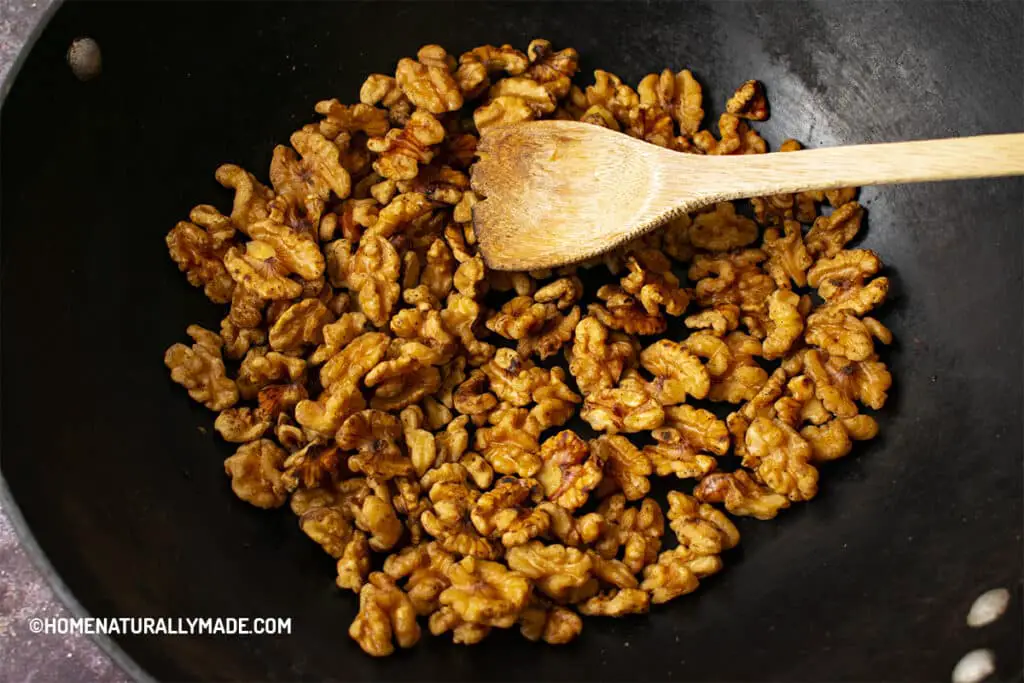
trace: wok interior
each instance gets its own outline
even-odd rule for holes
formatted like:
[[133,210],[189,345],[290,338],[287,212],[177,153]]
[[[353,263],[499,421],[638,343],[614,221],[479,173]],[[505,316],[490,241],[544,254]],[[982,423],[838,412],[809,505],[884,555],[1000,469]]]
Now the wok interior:
[[[367,73],[385,72],[424,43],[439,42],[454,53],[484,43],[524,45],[535,36],[581,51],[581,83],[599,66],[634,84],[650,70],[689,67],[705,86],[705,110],[719,112],[732,88],[752,77],[766,82],[773,116],[759,129],[773,147],[793,136],[809,146],[1003,132],[1020,128],[1024,50],[1016,32],[1024,16],[1018,4],[769,3],[656,4],[175,4],[71,3],[60,9],[27,60],[2,111],[3,476],[43,551],[85,610],[103,616],[289,616],[291,637],[121,637],[117,642],[146,672],[169,679],[579,679],[584,677],[730,680],[925,679],[946,678],[959,657],[974,647],[992,647],[1004,678],[1021,669],[1019,609],[983,632],[969,632],[963,620],[974,597],[994,586],[1018,591],[1021,574],[1021,226],[1024,184],[1018,179],[865,190],[869,226],[859,246],[880,252],[895,287],[880,316],[899,341],[887,354],[896,385],[880,416],[881,436],[823,471],[821,496],[767,524],[740,520],[744,542],[703,590],[640,618],[587,621],[581,640],[563,649],[532,645],[513,633],[498,633],[471,649],[437,638],[383,662],[364,657],[345,634],[358,602],[333,586],[334,563],[302,535],[287,509],[268,514],[232,497],[220,463],[232,450],[212,433],[212,415],[167,379],[161,353],[193,322],[215,327],[222,312],[186,283],[166,254],[163,235],[196,202],[228,207],[231,196],[213,181],[213,168],[226,161],[263,173],[274,145],[313,115],[312,103],[329,96],[353,102]],[[94,37],[104,52],[104,74],[89,84],[76,82],[62,60],[68,44],[80,34]]]

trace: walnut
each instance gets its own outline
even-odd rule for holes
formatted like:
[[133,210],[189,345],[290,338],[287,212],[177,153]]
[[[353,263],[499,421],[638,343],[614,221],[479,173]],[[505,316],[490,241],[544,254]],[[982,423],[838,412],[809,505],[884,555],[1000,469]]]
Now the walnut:
[[787,289],[778,289],[768,297],[768,318],[766,330],[767,335],[762,344],[762,354],[767,359],[775,359],[781,357],[790,350],[803,331],[804,321],[799,311],[800,301],[800,296]]
[[306,299],[287,308],[270,329],[269,340],[271,348],[279,352],[286,352],[298,350],[305,344],[318,344],[323,340],[322,329],[324,325],[334,321],[334,317],[322,302],[316,299]]
[[[314,110],[325,117],[325,121],[336,135],[340,132],[354,133],[361,132],[369,136],[382,136],[388,129],[388,116],[386,111],[374,107],[366,103],[361,103],[350,106],[343,105],[336,99],[317,102]],[[320,128],[324,127],[323,121]]]
[[575,306],[566,314],[557,313],[546,321],[540,328],[533,333],[520,339],[517,345],[517,351],[521,357],[528,357],[535,354],[542,360],[557,354],[564,344],[571,340],[576,326],[580,319],[580,308]]
[[812,348],[804,355],[803,362],[805,371],[815,384],[815,393],[828,411],[841,418],[851,418],[857,414],[856,400],[875,410],[881,409],[887,398],[887,392],[891,384],[891,376],[884,364],[872,358],[862,361],[854,361],[838,356],[833,356]]
[[762,249],[768,256],[765,268],[779,288],[791,288],[791,283],[801,287],[806,286],[807,282],[806,274],[808,269],[814,262],[805,245],[801,226],[793,220],[785,220],[783,224],[784,236],[782,236],[777,228],[766,229],[764,233]]
[[710,572],[702,571],[698,568],[708,563],[697,562],[698,558],[714,556],[737,545],[740,538],[739,532],[725,514],[708,504],[702,504],[695,498],[674,490],[667,495],[670,508],[668,513],[669,525],[679,540],[680,555],[695,562],[689,567],[700,576],[717,571],[720,564]]
[[615,75],[602,70],[594,70],[595,85],[586,87],[585,93],[587,105],[591,107],[600,106],[609,111],[620,125],[627,126],[639,115],[639,97],[633,89],[626,85]]
[[475,367],[486,363],[496,352],[493,346],[478,339],[474,332],[474,328],[480,316],[480,305],[472,299],[459,293],[452,293],[448,298],[446,308],[440,312],[445,328],[458,337],[467,354],[468,365]]
[[265,219],[269,215],[267,204],[274,196],[272,191],[263,185],[250,173],[235,165],[227,164],[218,167],[215,176],[218,183],[235,191],[230,219],[238,229],[248,234],[248,228],[254,222]]
[[[805,340],[809,344],[820,347],[824,351],[830,354],[844,357],[854,361],[866,360],[874,355],[874,350],[872,330],[865,322],[845,310],[827,308],[813,313],[807,318]],[[883,335],[889,334],[886,329]]]
[[552,502],[543,502],[536,507],[547,513],[551,520],[549,531],[549,536],[568,546],[578,547],[591,544],[597,541],[605,531],[607,526],[603,517],[596,513],[589,513],[578,518],[574,517],[570,511]]
[[664,533],[664,519],[661,509],[655,500],[648,498],[644,499],[639,508],[626,508],[624,494],[615,494],[605,499],[599,507],[597,513],[605,520],[605,529],[595,548],[599,555],[606,560],[614,559],[622,547],[623,551],[623,562],[633,573],[637,573],[645,566],[655,561],[661,546],[661,537]]
[[503,71],[509,75],[519,75],[525,71],[529,63],[526,55],[507,44],[499,47],[488,45],[480,46],[461,55],[459,59],[459,66],[455,74],[455,79],[465,99],[474,99],[484,92],[490,85],[490,76]]
[[282,468],[287,454],[271,440],[262,439],[241,445],[237,451],[224,462],[225,471],[231,479],[232,490],[238,497],[255,506],[263,508],[274,508],[282,506],[288,498],[288,492],[282,477]]
[[470,511],[480,494],[470,489],[463,483],[442,481],[432,485],[429,490],[430,508],[421,513],[420,520],[424,530],[438,541],[439,546],[447,552],[489,559],[495,559],[501,556],[501,545],[481,536],[470,521]]
[[[709,335],[692,335],[687,340],[686,345],[694,354],[709,358],[708,367],[712,383],[707,397],[713,401],[726,401],[732,403],[739,403],[753,397],[769,377],[767,372],[756,363],[754,356],[763,354],[762,343],[750,336],[737,331],[727,335],[723,341]],[[716,348],[715,355],[711,356],[705,355],[710,348]],[[726,353],[722,353],[720,346],[724,341]],[[719,365],[724,360],[724,368]]]
[[588,444],[574,432],[565,430],[548,439],[541,445],[540,454],[543,464],[537,476],[547,498],[570,512],[580,507],[587,501],[590,492],[602,481],[604,464],[598,456],[590,454]]
[[755,336],[763,314],[764,300],[775,288],[774,281],[757,266],[767,257],[764,251],[757,249],[746,249],[741,251],[712,255],[700,254],[695,257],[688,273],[690,279],[697,282],[695,290],[698,303],[705,308],[722,304],[733,304],[739,306],[742,316],[741,320]]
[[667,69],[659,74],[649,74],[640,81],[637,88],[640,104],[649,107],[657,107],[668,112],[679,125],[684,135],[693,136],[698,130],[703,117],[701,88],[689,70],[684,70],[675,75]]
[[314,238],[309,234],[296,231],[288,227],[271,219],[254,222],[249,227],[248,231],[252,239],[272,247],[274,263],[288,272],[296,274],[307,281],[316,281],[324,274],[325,260]]
[[655,604],[661,604],[692,592],[699,587],[699,579],[683,560],[679,560],[679,554],[674,550],[661,552],[656,563],[648,565],[643,571],[644,579],[639,588],[649,593],[651,602]]
[[374,572],[360,591],[360,606],[359,611],[349,630],[350,637],[357,642],[366,653],[378,657],[390,655],[394,650],[393,639],[401,648],[409,648],[417,643],[421,634],[420,628],[416,621],[416,612],[408,596],[399,589],[391,578],[380,572]]
[[661,314],[651,314],[633,297],[628,294],[619,287],[611,285],[605,285],[597,290],[597,296],[604,301],[604,305],[593,303],[588,306],[588,312],[604,325],[610,328],[623,331],[629,334],[647,335],[658,334],[665,330],[667,323]]
[[710,377],[707,370],[697,357],[680,344],[667,339],[661,339],[643,350],[640,355],[640,364],[649,372],[655,376],[655,380],[650,384],[648,389],[662,405],[673,405],[685,402],[687,395],[700,399],[707,397],[710,387]]
[[857,315],[863,315],[884,301],[888,293],[889,281],[886,277],[875,278],[865,285],[865,280],[874,275],[881,269],[881,261],[874,252],[867,250],[843,250],[831,258],[821,258],[808,272],[808,284],[817,289],[825,304],[817,309],[816,313],[834,310],[847,310]]
[[404,125],[408,122],[413,106],[399,86],[395,78],[380,74],[370,74],[360,89],[360,102],[367,105],[373,105],[380,104],[388,110],[388,120],[395,125]]
[[730,473],[712,473],[705,477],[694,490],[693,496],[702,502],[715,503],[724,503],[726,508],[730,513],[741,516],[752,516],[761,520],[773,519],[780,509],[789,507],[789,500],[784,496],[776,493],[754,481],[746,471],[738,470]]
[[[207,297],[215,303],[225,303],[231,300],[235,284],[223,263],[223,256],[227,249],[233,246],[234,228],[224,219],[210,222],[203,226],[190,222],[180,222],[166,235],[166,242],[171,256],[181,271],[186,273],[189,283],[196,287],[203,287]],[[196,207],[192,213],[200,212],[207,207]]]
[[[414,360],[411,364],[398,373],[386,380],[375,385],[376,389],[370,403],[371,408],[379,410],[389,410],[396,411],[415,403],[437,390],[440,385],[440,373],[437,367],[422,364]],[[367,375],[367,383],[371,376]]]
[[365,332],[357,336],[332,356],[321,368],[320,375],[321,384],[325,387],[330,387],[336,384],[357,383],[382,360],[388,349],[388,338],[386,334],[375,332]]
[[478,256],[463,261],[456,270],[452,279],[452,284],[458,292],[472,299],[479,300],[486,293],[488,284],[486,279],[487,271],[482,259]]
[[545,322],[557,315],[557,307],[551,303],[537,303],[531,296],[518,296],[506,303],[498,313],[486,322],[487,328],[508,339],[522,339],[531,334],[538,332]]
[[837,255],[847,243],[851,241],[860,229],[864,214],[864,210],[859,203],[851,201],[835,209],[830,216],[819,216],[804,239],[808,252],[816,259],[824,257],[831,258]]
[[871,417],[867,415],[857,415],[851,418],[837,418],[829,421],[820,426],[809,425],[800,430],[800,436],[806,440],[811,448],[811,461],[817,463],[838,459],[848,454],[852,448],[851,440],[867,440],[875,437],[878,432],[877,422]]
[[261,389],[274,383],[287,380],[298,384],[304,380],[306,364],[302,359],[293,357],[274,351],[270,351],[265,347],[252,347],[245,356],[240,365],[236,382],[241,397],[248,400],[256,397]]
[[642,250],[627,258],[626,266],[631,273],[621,279],[621,286],[623,291],[634,296],[648,316],[658,316],[663,308],[666,314],[676,316],[681,315],[689,303],[690,296],[680,285],[678,278],[672,273],[669,261],[659,250]]
[[336,564],[336,584],[339,588],[351,590],[358,593],[365,584],[371,568],[370,557],[370,549],[366,535],[362,532],[357,530],[352,532],[351,536]]
[[534,641],[542,640],[550,645],[561,645],[570,642],[576,638],[582,630],[582,621],[579,616],[567,608],[555,605],[547,606],[535,600],[523,610],[519,618],[520,630],[523,636],[529,640]]
[[400,231],[408,231],[411,225],[429,215],[432,208],[430,200],[421,192],[410,191],[397,195],[379,211],[377,219],[367,231],[368,235],[390,238]]
[[327,323],[321,328],[322,342],[309,357],[309,362],[314,365],[319,365],[331,359],[349,345],[354,340],[366,331],[367,319],[363,313],[355,312],[346,312],[339,316],[336,321]]
[[655,473],[659,476],[674,474],[679,478],[700,478],[717,468],[716,456],[724,456],[729,450],[729,433],[725,424],[708,411],[683,405],[666,408],[665,426],[653,431],[652,436],[656,443],[644,447],[643,452],[652,464]]
[[432,635],[439,636],[451,630],[453,637],[453,642],[457,644],[470,645],[480,643],[490,632],[492,627],[479,624],[466,622],[451,608],[447,606],[443,606],[429,616],[429,627]]
[[526,406],[532,401],[532,392],[546,377],[547,371],[535,367],[531,361],[523,359],[514,349],[502,348],[497,350],[493,358],[481,367],[482,372],[488,377],[491,391],[501,400],[508,402],[515,406]]
[[357,450],[359,454],[349,457],[348,467],[353,471],[386,480],[397,476],[408,477],[414,474],[413,463],[402,452],[397,441],[403,438],[401,422],[393,416],[387,413],[372,409],[357,412],[348,417],[341,426],[336,437],[338,446],[345,450]]
[[575,414],[576,406],[581,401],[581,397],[573,392],[565,382],[566,374],[562,368],[554,367],[549,370],[536,369],[538,378],[531,395],[535,405],[529,410],[528,421],[526,427],[530,434],[537,436],[546,429],[563,425]]
[[726,103],[726,111],[742,118],[759,121],[768,119],[767,103],[763,85],[757,80],[748,80],[739,87]]
[[308,430],[320,435],[329,436],[334,434],[348,416],[366,407],[365,400],[354,380],[342,380],[327,386],[316,401],[308,400],[300,401],[295,407],[295,420]]
[[611,433],[623,432],[630,433],[654,429],[661,425],[664,419],[664,411],[660,403],[649,391],[645,382],[628,372],[617,387],[599,390],[586,396],[580,416],[596,430]]
[[450,566],[446,574],[452,585],[440,594],[440,604],[448,606],[465,622],[506,629],[515,623],[519,613],[529,601],[532,587],[529,580],[517,572],[509,570],[501,564],[472,557],[467,557]]
[[592,560],[587,554],[577,549],[555,544],[546,545],[538,541],[531,541],[508,550],[506,558],[510,568],[533,581],[537,588],[548,597],[559,603],[575,602],[580,594],[595,587],[592,575]]
[[342,510],[332,506],[318,506],[304,512],[299,519],[299,525],[303,532],[323,548],[330,555],[336,559],[341,558],[344,554],[353,532],[351,524]]
[[383,137],[370,138],[367,142],[367,149],[379,155],[372,168],[383,177],[397,181],[411,180],[417,177],[420,165],[430,163],[436,153],[434,147],[444,140],[444,130],[441,124],[432,114],[422,110],[416,110],[405,127],[392,129]]
[[536,436],[527,427],[529,412],[522,408],[510,408],[500,411],[490,417],[491,426],[479,428],[475,433],[474,447],[498,473],[523,477],[532,477],[540,471],[543,463],[538,453],[539,445]]
[[369,495],[361,502],[352,501],[347,504],[347,511],[359,529],[369,534],[368,543],[371,549],[380,552],[392,549],[401,537],[404,528],[396,513],[385,487],[369,479],[370,487],[374,490],[373,495]]
[[697,214],[693,219],[689,234],[691,243],[696,247],[714,252],[728,251],[749,245],[756,240],[758,233],[757,225],[753,220],[737,214],[733,202],[719,202],[710,210]]
[[494,488],[480,496],[470,513],[470,518],[478,532],[483,536],[500,539],[503,545],[508,548],[520,545],[546,532],[550,524],[550,518],[543,511],[522,506],[529,500],[535,503],[539,496],[538,483],[532,479],[519,479],[512,477],[503,477],[495,483]]
[[400,260],[394,247],[383,237],[367,234],[361,241],[346,270],[346,282],[351,291],[357,292],[360,309],[375,326],[382,327],[386,325],[400,293],[400,288],[397,282],[400,270]]
[[448,568],[456,561],[451,554],[445,551],[434,541],[404,548],[400,553],[389,556],[385,561],[383,567],[384,572],[396,580],[406,577],[405,591],[419,615],[427,615],[435,612],[440,608],[439,596],[450,584],[447,575]]
[[544,39],[536,39],[530,42],[527,51],[529,66],[526,72],[526,76],[542,85],[557,98],[564,98],[569,92],[571,78],[575,75],[578,68],[579,55],[573,47],[555,51],[549,41]]
[[685,317],[684,323],[689,329],[708,330],[716,336],[721,337],[736,329],[739,325],[740,313],[739,307],[733,304],[718,304],[697,314]]
[[180,343],[175,344],[168,348],[164,357],[165,365],[171,370],[171,379],[187,389],[191,398],[211,410],[218,411],[231,407],[238,401],[239,393],[235,382],[227,377],[221,354],[222,340],[218,335],[197,325],[190,325],[186,331],[195,343],[190,347]]
[[620,336],[610,335],[607,328],[594,316],[586,316],[576,326],[574,340],[568,351],[569,368],[582,392],[585,396],[596,391],[613,387],[618,381],[625,367],[633,357],[633,346],[629,340]]
[[445,61],[449,58],[443,49],[435,45],[423,46],[417,55],[418,61],[406,58],[399,61],[395,77],[398,85],[406,96],[416,107],[432,114],[439,114],[460,109],[463,104],[463,97],[452,75],[450,65]]
[[617,617],[632,614],[646,613],[649,608],[650,596],[646,591],[636,588],[630,589],[617,589],[594,597],[579,605],[579,611],[583,614],[589,616],[608,616]]
[[721,136],[721,140],[716,140],[708,130],[700,130],[693,137],[693,145],[702,152],[709,155],[748,154],[761,154],[767,151],[766,143],[756,132],[751,129],[737,116],[728,112],[721,115],[718,122],[718,126]]
[[237,285],[250,289],[263,299],[275,300],[294,299],[302,294],[302,284],[288,278],[288,270],[281,257],[270,243],[259,240],[253,240],[245,244],[245,252],[233,247],[228,249],[224,256],[225,267]]
[[645,454],[634,446],[627,438],[620,435],[606,435],[593,440],[590,445],[595,458],[604,463],[605,483],[614,483],[617,489],[622,491],[627,500],[640,500],[650,491],[650,483],[648,477],[653,471],[651,463]]

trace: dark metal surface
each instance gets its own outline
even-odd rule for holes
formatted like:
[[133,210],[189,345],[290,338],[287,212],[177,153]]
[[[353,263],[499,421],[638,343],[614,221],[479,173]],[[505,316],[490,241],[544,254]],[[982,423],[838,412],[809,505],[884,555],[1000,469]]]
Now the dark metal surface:
[[[772,3],[655,4],[68,4],[59,11],[24,66],[2,111],[2,235],[2,471],[33,535],[76,597],[92,614],[112,616],[291,616],[294,634],[280,637],[122,637],[117,641],[146,671],[165,679],[476,679],[945,680],[961,655],[979,646],[994,649],[1000,679],[1021,677],[1021,484],[1022,212],[1024,181],[1015,179],[868,190],[869,230],[862,244],[881,253],[896,287],[882,316],[899,340],[888,356],[897,385],[880,417],[882,435],[824,471],[821,496],[769,523],[742,523],[743,548],[727,557],[727,569],[687,597],[638,619],[587,620],[581,640],[563,649],[537,646],[507,632],[469,649],[428,637],[417,648],[381,662],[364,657],[346,634],[357,600],[333,588],[334,563],[299,532],[290,513],[257,511],[231,496],[220,462],[230,449],[212,434],[212,416],[167,379],[161,353],[195,320],[213,327],[220,312],[186,283],[167,256],[162,235],[196,203],[230,200],[211,178],[215,166],[228,160],[262,173],[275,143],[311,116],[315,100],[332,96],[353,102],[367,72],[386,71],[424,42],[439,42],[455,52],[487,41],[524,45],[538,35],[581,50],[584,70],[606,68],[633,82],[652,69],[691,67],[707,86],[707,111],[718,111],[732,88],[749,77],[769,86],[773,119],[761,128],[773,145],[790,135],[813,145],[1022,130],[1022,5],[1018,3]],[[71,39],[91,35],[104,51],[104,74],[93,83],[78,83],[62,61]],[[963,618],[976,595],[1002,585],[1014,592],[1011,612],[993,626],[970,631]]]

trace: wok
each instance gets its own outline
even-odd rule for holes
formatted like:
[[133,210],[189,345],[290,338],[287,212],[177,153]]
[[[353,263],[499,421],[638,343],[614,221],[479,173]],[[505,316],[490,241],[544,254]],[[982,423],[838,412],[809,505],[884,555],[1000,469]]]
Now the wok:
[[[710,115],[745,78],[760,78],[769,88],[773,117],[760,128],[773,147],[790,135],[814,146],[1021,130],[1024,7],[1019,3],[780,2],[636,4],[446,3],[91,3],[60,6],[22,65],[2,111],[2,429],[4,501],[39,563],[78,612],[104,616],[284,616],[293,619],[291,636],[121,636],[101,641],[129,673],[163,679],[270,680],[325,679],[448,679],[940,680],[969,649],[992,648],[999,678],[1019,680],[1021,669],[1022,179],[866,189],[870,228],[860,245],[880,252],[895,289],[881,316],[898,339],[887,355],[896,383],[880,419],[881,436],[824,470],[821,496],[766,523],[739,520],[744,542],[699,592],[636,619],[587,619],[581,639],[563,649],[530,644],[510,630],[468,649],[433,637],[383,662],[363,656],[346,634],[358,601],[333,587],[333,561],[300,533],[289,511],[259,511],[232,496],[220,462],[232,450],[211,431],[213,416],[168,380],[161,353],[193,322],[215,327],[222,314],[180,275],[166,253],[163,236],[195,203],[231,200],[211,177],[216,165],[230,161],[264,174],[274,145],[311,117],[315,100],[335,96],[351,103],[368,72],[385,72],[424,43],[437,42],[456,53],[482,43],[525,44],[538,35],[581,51],[581,80],[602,67],[633,83],[653,69],[692,67],[704,85]],[[103,75],[90,83],[77,82],[63,61],[68,44],[81,34],[96,38],[104,53]],[[980,592],[1009,587],[1014,599],[1005,617],[985,629],[968,629],[964,616]]]

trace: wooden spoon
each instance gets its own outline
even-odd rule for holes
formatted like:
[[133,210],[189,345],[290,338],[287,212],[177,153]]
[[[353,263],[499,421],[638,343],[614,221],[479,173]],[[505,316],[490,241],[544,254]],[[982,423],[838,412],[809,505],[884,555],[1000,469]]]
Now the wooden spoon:
[[719,201],[793,192],[881,184],[989,177],[1024,174],[1024,133],[816,149],[755,155],[706,156],[676,152],[593,125],[569,121],[545,121],[489,128],[483,134],[471,178],[473,190],[487,198],[473,207],[473,222],[483,258],[489,267],[499,270],[530,270],[572,263],[605,252],[683,214]]

